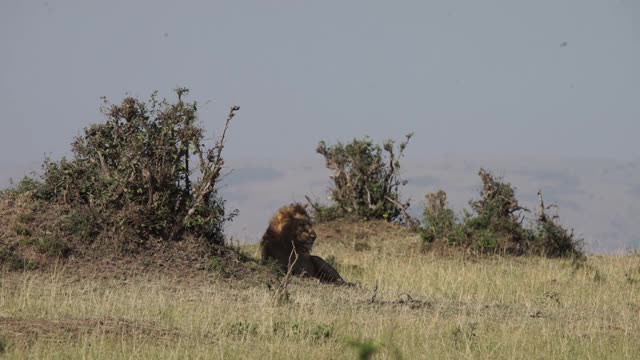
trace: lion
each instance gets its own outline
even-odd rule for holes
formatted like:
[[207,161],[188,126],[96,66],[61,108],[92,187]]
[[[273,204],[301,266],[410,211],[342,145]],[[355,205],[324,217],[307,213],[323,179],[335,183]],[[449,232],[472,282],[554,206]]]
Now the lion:
[[306,210],[306,205],[295,203],[279,209],[273,217],[260,243],[262,262],[275,261],[284,272],[288,270],[290,259],[292,263],[296,255],[292,253],[295,244],[295,250],[298,255],[298,259],[294,264],[292,274],[314,277],[325,283],[345,284],[345,282],[337,271],[329,264],[320,257],[312,255],[310,253],[317,237],[312,227],[311,219]]

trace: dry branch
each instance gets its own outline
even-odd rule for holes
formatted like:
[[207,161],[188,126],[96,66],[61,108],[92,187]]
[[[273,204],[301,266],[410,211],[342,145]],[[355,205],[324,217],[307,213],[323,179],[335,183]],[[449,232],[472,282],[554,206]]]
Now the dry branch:
[[318,213],[322,212],[321,211],[321,210],[318,206],[318,205],[313,202],[308,195],[305,195],[305,198],[310,206]]
[[232,106],[227,117],[223,131],[214,148],[210,150],[206,160],[203,155],[201,145],[196,146],[200,161],[200,166],[202,174],[202,181],[195,195],[195,199],[187,213],[187,217],[192,216],[198,207],[204,205],[209,199],[219,178],[222,169],[224,165],[224,160],[222,157],[222,151],[224,148],[225,137],[231,121],[235,115],[235,112],[239,110],[240,106]]
[[377,295],[379,286],[379,280],[376,280],[375,287],[374,285],[373,293],[371,297],[368,302],[369,304],[373,304],[376,300]]
[[289,261],[286,273],[278,287],[274,295],[274,302],[278,302],[289,299],[288,287],[292,276],[293,275],[294,267],[297,262],[299,258],[298,252],[296,251],[295,242],[296,241],[292,240],[292,251],[289,257]]

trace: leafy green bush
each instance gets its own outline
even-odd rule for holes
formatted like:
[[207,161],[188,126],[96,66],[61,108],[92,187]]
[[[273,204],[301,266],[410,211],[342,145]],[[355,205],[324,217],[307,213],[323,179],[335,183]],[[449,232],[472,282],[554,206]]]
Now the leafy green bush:
[[492,228],[485,228],[479,230],[473,234],[473,239],[472,246],[475,251],[481,253],[496,253],[498,250],[499,240]]
[[13,183],[13,180],[10,181],[10,186],[6,189],[0,191],[0,196],[5,195],[12,195],[14,196],[28,193],[37,191],[41,186],[41,182],[33,177],[25,176],[16,184]]
[[573,231],[565,228],[556,221],[560,218],[557,214],[550,216],[545,211],[554,206],[545,207],[541,190],[539,193],[539,207],[537,216],[533,231],[534,235],[529,244],[530,251],[542,255],[552,257],[559,257],[572,256],[576,258],[584,257],[583,240],[576,237]]
[[[523,213],[530,210],[520,206],[515,196],[515,188],[509,183],[504,182],[502,178],[496,176],[481,168],[479,174],[483,185],[480,195],[480,199],[468,202],[476,215],[468,217],[465,222],[465,230],[481,234],[487,245],[496,242],[495,246],[481,247],[491,250],[504,250],[514,253],[523,253],[528,234],[523,225],[524,218]],[[491,230],[492,235],[487,235],[487,230]],[[496,238],[490,241],[488,236]],[[500,238],[504,243],[498,244]]]
[[446,193],[442,191],[426,194],[427,205],[423,214],[423,223],[421,234],[427,249],[436,243],[470,249],[477,253],[492,254],[496,253],[516,255],[532,254],[552,257],[583,256],[581,239],[576,239],[572,231],[570,232],[556,222],[557,216],[550,217],[545,214],[545,207],[540,197],[540,214],[530,227],[524,226],[525,214],[530,211],[519,204],[515,196],[515,187],[481,168],[479,172],[483,185],[479,199],[470,201],[472,212],[466,212],[462,220],[458,220],[453,211],[448,207]]
[[399,178],[400,160],[412,134],[408,134],[405,141],[400,143],[397,149],[394,141],[388,140],[381,146],[372,142],[369,138],[355,139],[350,143],[346,144],[339,143],[329,146],[322,140],[315,150],[325,158],[327,168],[333,171],[332,178],[333,186],[330,190],[330,197],[336,205],[325,211],[320,211],[320,218],[336,218],[350,215],[366,219],[383,219],[390,221],[406,222],[410,220],[405,212],[408,205],[400,203],[400,193],[399,188],[408,182]]
[[551,220],[543,222],[536,223],[535,235],[534,240],[529,243],[530,251],[546,256],[553,257],[576,256],[583,256],[582,244],[582,240],[575,237],[573,230],[569,231],[554,221]]
[[90,209],[84,209],[84,211],[73,210],[63,218],[62,229],[73,235],[77,238],[86,243],[91,243],[100,233],[103,229],[101,227],[102,221],[98,213]]
[[462,240],[462,236],[461,227],[456,218],[454,211],[448,207],[447,196],[445,192],[441,190],[434,193],[425,194],[426,206],[423,212],[423,226],[420,231],[422,239],[429,244],[437,240],[442,240],[449,244],[456,244]]
[[[239,107],[232,107],[221,136],[213,147],[204,146],[204,131],[197,123],[197,104],[183,101],[183,96],[189,93],[187,89],[177,88],[177,102],[171,103],[166,100],[158,100],[155,92],[148,102],[126,97],[118,106],[105,101],[102,110],[106,121],[87,127],[72,143],[73,158],[56,161],[45,160],[42,182],[34,185],[35,197],[50,202],[70,205],[73,210],[66,220],[66,229],[84,240],[90,240],[105,229],[120,235],[120,241],[141,244],[151,237],[163,239],[180,239],[187,233],[203,239],[213,245],[224,244],[223,226],[237,215],[237,210],[226,212],[224,200],[218,195],[220,175],[224,163],[222,155],[226,130]],[[196,181],[191,181],[194,173],[200,175]],[[192,170],[191,161],[199,166]]]

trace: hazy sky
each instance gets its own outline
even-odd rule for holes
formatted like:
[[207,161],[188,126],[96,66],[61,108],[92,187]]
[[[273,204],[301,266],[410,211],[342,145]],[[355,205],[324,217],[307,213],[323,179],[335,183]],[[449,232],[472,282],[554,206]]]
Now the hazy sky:
[[416,134],[406,153],[404,172],[411,180],[404,194],[413,198],[413,212],[420,213],[422,195],[439,187],[448,192],[458,212],[479,187],[476,173],[480,166],[488,167],[514,181],[526,206],[535,206],[537,188],[543,187],[548,201],[559,204],[563,221],[585,237],[591,249],[618,250],[640,247],[640,191],[640,145],[640,0],[338,1],[112,1],[0,0],[0,187],[39,165],[46,153],[56,158],[68,153],[71,140],[84,126],[102,119],[99,110],[102,95],[117,103],[127,94],[146,99],[154,89],[169,98],[177,85],[191,88],[191,98],[200,102],[200,117],[212,138],[218,132],[230,105],[242,106],[230,133],[225,151],[228,166],[237,170],[225,179],[225,195],[241,215],[231,226],[230,233],[246,241],[258,240],[270,215],[278,207],[309,194],[323,200],[329,174],[314,149],[319,139],[331,142],[369,135],[375,139],[398,138],[411,131]]
[[318,140],[344,140],[367,134],[375,138],[398,137],[410,131],[417,133],[410,153],[413,158],[449,153],[485,153],[536,154],[607,158],[630,160],[640,157],[637,139],[640,132],[640,2],[634,0],[438,1],[111,1],[1,0],[0,5],[0,163],[40,160],[45,152],[57,157],[68,151],[70,139],[84,126],[99,119],[100,95],[117,102],[127,93],[146,98],[155,88],[167,97],[176,85],[191,87],[192,98],[202,103],[201,118],[209,130],[218,130],[229,106],[238,103],[242,108],[232,129],[226,156],[251,159],[313,156]]

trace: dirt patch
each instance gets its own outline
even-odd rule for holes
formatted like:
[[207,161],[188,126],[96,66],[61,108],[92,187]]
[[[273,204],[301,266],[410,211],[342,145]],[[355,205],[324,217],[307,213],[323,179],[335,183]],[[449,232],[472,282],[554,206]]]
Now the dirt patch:
[[20,339],[41,339],[76,338],[90,334],[94,334],[129,337],[134,336],[143,336],[169,340],[177,338],[182,335],[180,331],[174,328],[163,327],[151,322],[142,323],[123,319],[103,318],[105,319],[70,319],[58,320],[36,319],[22,319],[6,317],[0,317],[0,334],[10,337]]
[[390,301],[388,300],[375,300],[371,303],[372,302],[368,302],[373,305],[392,306],[401,307],[405,307],[412,310],[415,310],[432,307],[432,303],[426,300],[416,299],[412,297],[409,294],[405,293],[400,295],[398,299]]

